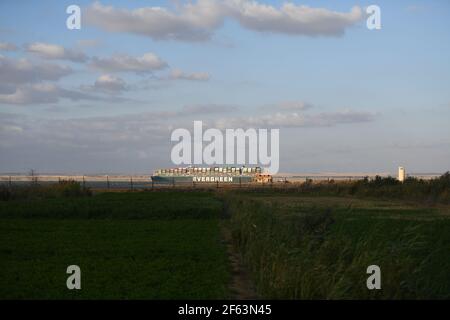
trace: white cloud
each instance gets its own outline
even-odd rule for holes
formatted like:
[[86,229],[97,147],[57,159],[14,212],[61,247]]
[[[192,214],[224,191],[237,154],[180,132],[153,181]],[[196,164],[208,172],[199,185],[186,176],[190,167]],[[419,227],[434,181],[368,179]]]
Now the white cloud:
[[279,103],[270,105],[264,106],[264,109],[268,109],[273,110],[275,109],[281,111],[291,111],[291,112],[308,110],[309,109],[313,107],[313,105],[306,103],[302,101],[284,101]]
[[283,4],[279,9],[272,6],[258,3],[257,1],[239,0],[231,0],[227,2],[230,6],[233,17],[244,27],[255,31],[287,34],[294,35],[319,36],[338,36],[344,34],[346,29],[361,20],[362,16],[362,11],[360,7],[356,6],[352,8],[350,12],[346,13],[337,12],[322,8],[314,8],[302,5],[297,5],[287,2]]
[[173,70],[172,70],[169,76],[169,79],[176,80],[182,80],[203,81],[207,81],[210,79],[210,75],[208,73],[202,72],[190,73],[186,73],[179,69],[175,69]]
[[152,53],[147,53],[140,57],[132,57],[128,55],[114,55],[109,58],[103,58],[93,57],[91,62],[91,66],[97,69],[101,70],[105,72],[126,72],[147,73],[151,73],[157,70],[160,70],[168,67],[168,64],[156,55]]
[[0,51],[17,51],[18,49],[18,48],[15,44],[6,42],[0,42]]
[[[169,142],[167,137],[170,132],[167,123],[160,121],[165,117],[157,113],[146,113],[122,115],[118,116],[62,119],[48,119],[32,117],[23,115],[12,117],[4,113],[0,113],[0,128],[11,133],[18,132],[13,128],[21,128],[23,133],[22,138],[32,145],[53,146],[58,150],[62,147],[68,147],[74,150],[83,150],[83,156],[97,152],[112,152],[123,149],[132,148],[139,144],[142,151],[144,147],[147,148],[157,141],[162,142]],[[0,147],[5,142],[0,140]],[[21,145],[17,141],[16,145]]]
[[6,133],[19,134],[23,132],[23,128],[19,127],[21,126],[14,125],[10,125],[4,124],[6,125],[0,125],[0,132]]
[[217,1],[205,0],[200,0],[195,4],[186,4],[176,13],[160,7],[146,7],[133,10],[119,9],[109,6],[105,6],[97,1],[85,10],[85,18],[88,24],[94,25],[111,32],[125,32],[143,35],[158,40],[170,40],[201,41],[209,39],[211,35],[211,30],[216,28],[222,23],[223,17],[223,13],[221,7]]
[[106,75],[101,75],[96,81],[94,85],[94,89],[110,92],[112,93],[127,90],[127,85],[125,81],[119,77],[117,77],[113,75],[105,74]]
[[176,10],[171,11],[165,8],[157,7],[145,7],[132,10],[121,9],[110,6],[105,6],[97,2],[87,8],[85,16],[87,23],[111,32],[124,32],[142,35],[158,40],[205,41],[211,39],[215,30],[222,26],[225,19],[229,18],[238,21],[242,27],[255,31],[295,35],[314,36],[339,36],[344,34],[346,29],[352,26],[361,20],[363,16],[361,8],[357,6],[353,7],[349,12],[338,12],[322,8],[314,8],[287,2],[282,4],[279,8],[250,0],[197,0],[199,1],[178,6]]
[[0,84],[4,84],[11,85],[29,83],[44,81],[55,81],[73,72],[70,67],[47,63],[36,63],[26,59],[12,59],[0,55]]
[[100,45],[101,43],[101,41],[94,39],[82,39],[77,41],[77,45],[81,47],[96,47]]
[[235,111],[239,108],[238,107],[230,105],[205,104],[204,105],[200,104],[201,105],[192,105],[184,106],[181,111],[178,112],[178,115],[185,116],[196,115],[194,116],[200,115],[204,115],[222,113],[226,113],[231,111]]
[[244,128],[287,128],[310,127],[323,127],[332,126],[340,124],[368,122],[375,120],[375,115],[371,113],[346,110],[345,111],[314,114],[310,114],[294,112],[278,112],[274,114],[270,114],[235,118],[228,118],[217,120],[214,125],[219,128],[231,128],[235,127]]
[[67,60],[74,62],[84,62],[87,60],[87,56],[82,52],[77,51],[65,48],[62,46],[58,45],[39,42],[35,42],[26,46],[26,50],[31,53],[35,54],[42,58],[48,59]]
[[[192,120],[187,115],[197,112],[218,112],[231,109],[225,105],[199,105],[182,108],[178,111],[169,111],[142,113],[104,117],[85,117],[77,119],[48,119],[19,115],[0,113],[0,129],[4,138],[0,140],[2,158],[1,167],[5,170],[14,170],[31,167],[43,171],[47,170],[80,171],[98,171],[103,172],[112,170],[111,163],[117,163],[117,170],[147,170],[165,165],[170,161],[170,150],[172,146],[169,139],[171,131],[175,128],[187,128],[192,131]],[[338,112],[310,115],[302,117],[298,114],[288,113],[277,115],[257,116],[253,119],[224,117],[223,128],[244,128],[250,126],[257,126],[261,128],[276,126],[283,128],[291,127],[334,125],[347,123],[371,121],[374,117],[367,113],[351,111]],[[282,157],[298,161],[300,151],[303,155],[304,149],[300,147],[290,147]],[[143,151],[150,156],[144,161],[138,159]],[[209,127],[214,123],[204,123]],[[312,139],[311,142],[316,142],[321,140]],[[335,147],[336,141],[330,143]],[[337,155],[333,153],[330,157]]]
[[45,83],[38,83],[38,84],[19,86],[16,89],[13,93],[4,94],[0,94],[0,103],[19,105],[56,103],[60,101],[60,99],[68,99],[73,101],[84,100],[98,100],[99,98],[80,92],[61,88],[53,84]]

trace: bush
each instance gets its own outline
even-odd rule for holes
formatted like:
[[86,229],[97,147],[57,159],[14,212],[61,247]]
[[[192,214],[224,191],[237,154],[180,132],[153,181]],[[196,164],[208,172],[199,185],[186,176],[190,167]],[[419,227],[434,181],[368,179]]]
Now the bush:
[[313,184],[309,181],[301,185],[300,192],[318,195],[327,195],[331,196],[342,195],[346,195],[364,197],[373,197],[391,199],[413,200],[424,201],[431,203],[439,202],[442,203],[450,203],[450,173],[448,172],[437,178],[429,180],[424,180],[411,177],[407,178],[403,183],[392,177],[384,177],[376,176],[373,180],[366,177],[361,180],[352,182],[324,183]]
[[55,184],[45,185],[34,184],[27,186],[15,186],[11,187],[3,186],[0,187],[0,200],[6,201],[11,200],[43,199],[48,198],[80,197],[91,196],[92,194],[91,190],[82,186],[80,183],[72,180],[62,180]]

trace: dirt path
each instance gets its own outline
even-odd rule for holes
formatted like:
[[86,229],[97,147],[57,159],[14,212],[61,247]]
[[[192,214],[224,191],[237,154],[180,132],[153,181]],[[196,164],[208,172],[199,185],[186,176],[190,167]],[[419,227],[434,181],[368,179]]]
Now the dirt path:
[[227,221],[221,221],[221,230],[222,238],[226,246],[229,259],[231,267],[231,279],[230,288],[232,295],[232,299],[243,300],[258,299],[257,293],[256,294],[249,275],[243,264],[240,256],[236,249],[233,245],[231,231],[227,225]]

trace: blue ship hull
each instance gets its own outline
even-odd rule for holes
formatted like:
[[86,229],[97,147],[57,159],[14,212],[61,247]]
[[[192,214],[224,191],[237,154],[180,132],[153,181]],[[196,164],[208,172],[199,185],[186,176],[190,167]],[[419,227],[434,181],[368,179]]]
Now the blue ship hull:
[[151,177],[152,181],[159,184],[188,184],[199,183],[205,184],[210,183],[231,184],[250,183],[254,181],[253,176],[218,176],[214,175],[208,176],[161,176],[157,175]]

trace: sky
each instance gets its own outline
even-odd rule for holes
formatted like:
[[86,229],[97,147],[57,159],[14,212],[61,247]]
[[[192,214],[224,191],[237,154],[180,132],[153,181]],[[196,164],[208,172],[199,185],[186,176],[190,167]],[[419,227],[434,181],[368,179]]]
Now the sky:
[[[177,128],[193,129],[193,120],[201,120],[210,128],[280,128],[280,172],[299,173],[340,172],[395,173],[398,166],[405,166],[408,172],[438,173],[450,170],[450,4],[447,0],[421,1],[271,1],[267,0],[123,1],[0,1],[0,173],[37,171],[43,173],[148,173],[160,167],[172,167],[170,133]],[[366,7],[374,4],[381,8],[381,30],[369,30],[366,26]],[[81,30],[68,30],[66,8],[73,4],[81,7]]]

